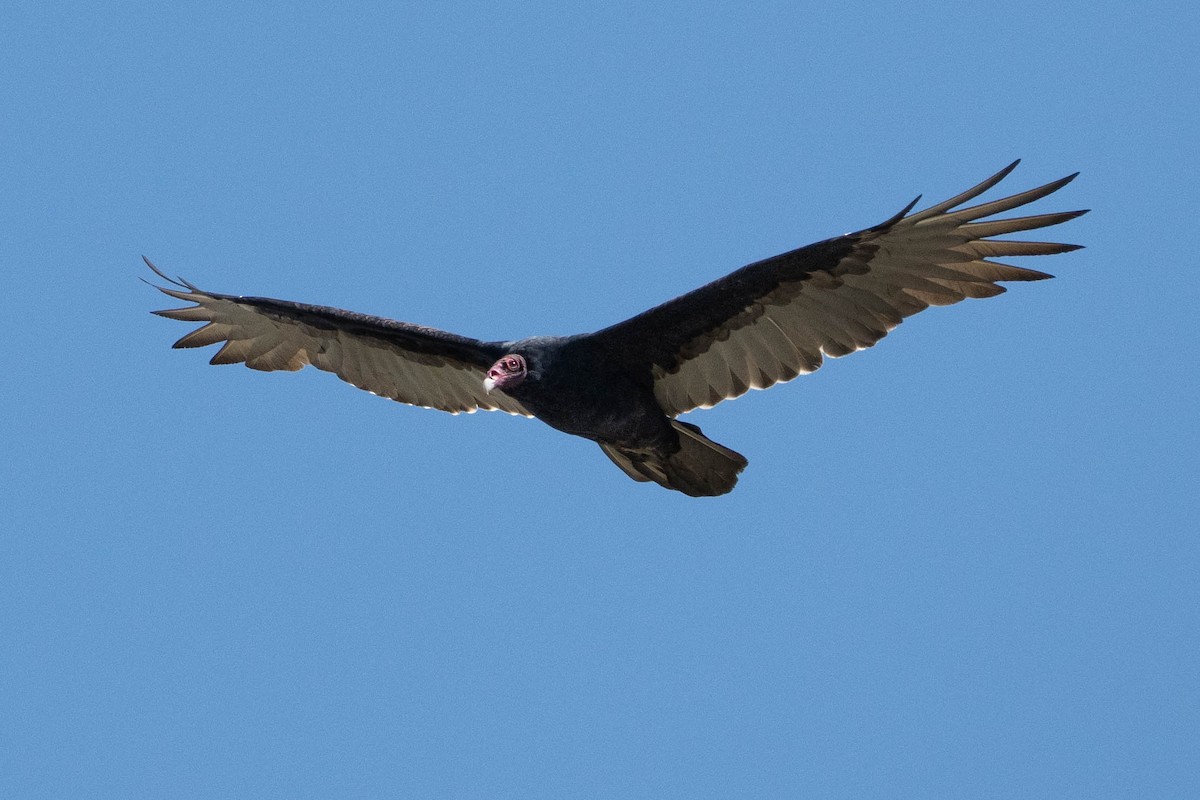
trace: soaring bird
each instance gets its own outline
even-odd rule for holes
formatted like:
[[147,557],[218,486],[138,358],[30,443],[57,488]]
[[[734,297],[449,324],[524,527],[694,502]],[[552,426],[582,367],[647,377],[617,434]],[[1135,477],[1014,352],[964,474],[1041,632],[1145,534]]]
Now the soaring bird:
[[152,313],[175,320],[207,323],[176,341],[176,349],[222,344],[211,364],[244,363],[255,370],[297,370],[310,364],[378,396],[453,413],[495,410],[537,418],[563,432],[590,439],[631,478],[695,496],[717,496],[731,491],[748,462],[742,455],[705,437],[698,426],[678,419],[678,415],[818,370],[825,356],[838,357],[872,346],[905,318],[929,307],[1004,293],[998,282],[1042,280],[1050,274],[996,262],[991,258],[1058,254],[1078,249],[1078,245],[996,239],[991,237],[1060,224],[1081,215],[1084,210],[985,220],[1042,198],[1068,184],[1078,173],[1028,191],[965,208],[961,207],[1005,179],[1016,163],[951,199],[911,214],[920,197],[883,223],[761,260],[627,320],[595,332],[564,337],[540,336],[512,341],[482,341],[427,327],[324,306],[207,292],[182,279],[171,279],[146,259],[148,267],[171,286],[154,286],[165,294],[195,305]]

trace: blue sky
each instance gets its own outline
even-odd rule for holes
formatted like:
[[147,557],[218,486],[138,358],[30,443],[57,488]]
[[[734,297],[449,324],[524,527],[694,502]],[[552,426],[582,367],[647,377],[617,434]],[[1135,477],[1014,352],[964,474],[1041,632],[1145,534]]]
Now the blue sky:
[[[17,2],[0,31],[0,217],[3,486],[0,520],[0,791],[4,797],[1197,797],[1200,729],[1196,364],[1197,16],[1190,4],[749,4],[86,4]],[[187,327],[147,313],[171,304],[141,283],[140,253],[208,289],[337,305],[492,339],[596,330],[759,258],[886,219],[919,192],[936,202],[1019,158],[1025,161],[1005,185],[1017,191],[1081,169],[1083,176],[1037,210],[1095,209],[1053,234],[1088,249],[1031,263],[1060,277],[913,318],[872,350],[830,363],[817,374],[688,417],[751,460],[734,494],[700,501],[627,480],[592,444],[501,413],[455,417],[385,402],[320,373],[260,374],[168,347]]]

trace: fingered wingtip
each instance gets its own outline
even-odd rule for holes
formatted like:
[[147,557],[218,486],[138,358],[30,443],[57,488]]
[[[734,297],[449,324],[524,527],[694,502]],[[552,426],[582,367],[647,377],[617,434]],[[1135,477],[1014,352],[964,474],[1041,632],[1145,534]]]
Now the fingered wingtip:
[[[166,274],[144,255],[140,256],[145,264],[158,276],[169,283],[194,292],[200,291],[197,287],[181,277],[172,278]],[[161,290],[163,288],[144,280],[143,281]]]
[[923,195],[917,195],[914,199],[898,212],[888,219],[868,230],[882,233],[904,219],[907,214],[921,201]]
[[148,268],[161,278],[170,282],[175,283],[172,279],[161,271],[144,253],[141,257]]

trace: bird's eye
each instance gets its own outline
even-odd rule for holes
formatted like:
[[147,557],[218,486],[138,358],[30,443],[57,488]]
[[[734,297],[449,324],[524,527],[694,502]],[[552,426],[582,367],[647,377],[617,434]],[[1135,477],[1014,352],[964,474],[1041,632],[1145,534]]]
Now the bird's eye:
[[514,358],[511,358],[506,361],[506,368],[510,371],[518,371],[520,367],[520,364],[518,360]]

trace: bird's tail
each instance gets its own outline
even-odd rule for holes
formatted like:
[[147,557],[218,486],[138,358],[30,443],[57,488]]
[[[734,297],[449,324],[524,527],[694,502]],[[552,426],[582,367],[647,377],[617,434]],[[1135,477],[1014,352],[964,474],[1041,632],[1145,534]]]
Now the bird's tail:
[[705,437],[697,426],[672,419],[671,425],[677,431],[680,449],[668,455],[656,451],[627,449],[604,443],[599,444],[605,454],[630,477],[637,481],[653,481],[664,487],[682,492],[691,496],[713,496],[725,494],[734,488],[740,473],[749,463],[742,455]]

